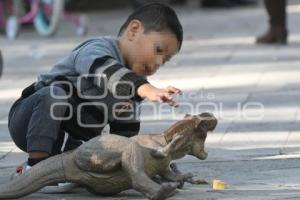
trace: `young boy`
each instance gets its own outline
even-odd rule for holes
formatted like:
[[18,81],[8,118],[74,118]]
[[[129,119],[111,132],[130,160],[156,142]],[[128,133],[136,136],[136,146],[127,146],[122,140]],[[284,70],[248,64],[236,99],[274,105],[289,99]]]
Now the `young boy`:
[[145,78],[153,74],[166,62],[181,49],[183,30],[175,12],[168,6],[157,3],[153,3],[140,8],[130,15],[121,28],[117,38],[111,37],[101,37],[85,41],[77,47],[65,58],[56,64],[50,72],[39,76],[38,81],[22,91],[22,97],[15,102],[9,113],[9,128],[12,139],[19,148],[29,154],[27,163],[20,172],[51,156],[76,148],[82,143],[100,134],[105,125],[109,124],[111,133],[129,137],[138,134],[140,123],[137,116],[136,107],[144,98],[154,102],[167,103],[172,106],[176,106],[176,102],[172,99],[172,95],[181,93],[180,89],[170,86],[164,89],[154,87]]

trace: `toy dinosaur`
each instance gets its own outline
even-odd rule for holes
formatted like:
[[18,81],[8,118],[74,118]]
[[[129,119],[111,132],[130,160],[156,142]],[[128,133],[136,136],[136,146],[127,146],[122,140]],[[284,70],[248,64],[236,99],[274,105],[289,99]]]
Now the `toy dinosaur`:
[[[203,160],[207,158],[204,146],[208,131],[213,131],[217,124],[217,119],[211,114],[207,113],[203,113],[199,115],[186,115],[184,119],[177,122],[161,134],[142,134],[129,138],[112,134],[96,137],[83,144],[75,150],[57,155],[49,158],[39,163],[23,174],[14,178],[10,182],[0,185],[0,199],[7,199],[18,198],[32,193],[52,183],[65,181],[79,184],[85,187],[89,191],[101,195],[109,196],[117,194],[125,190],[134,189],[140,192],[150,199],[155,200],[165,199],[172,195],[178,186],[178,182],[187,180],[191,178],[190,174],[176,174],[170,167],[170,162],[183,157],[188,154]],[[159,184],[152,179],[157,175],[169,182]]]

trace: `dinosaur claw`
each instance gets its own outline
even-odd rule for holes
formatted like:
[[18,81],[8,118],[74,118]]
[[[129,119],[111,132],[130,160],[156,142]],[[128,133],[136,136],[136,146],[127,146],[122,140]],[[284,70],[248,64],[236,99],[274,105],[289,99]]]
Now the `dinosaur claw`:
[[150,198],[152,200],[163,200],[169,197],[174,195],[176,192],[177,187],[180,185],[179,183],[175,182],[171,182],[167,183],[163,183],[160,188],[155,195]]

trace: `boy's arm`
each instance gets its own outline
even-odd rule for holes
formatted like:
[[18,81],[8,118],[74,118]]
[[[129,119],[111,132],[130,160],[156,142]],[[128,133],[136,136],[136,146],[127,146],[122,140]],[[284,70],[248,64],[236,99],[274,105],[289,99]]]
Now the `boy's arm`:
[[142,101],[137,94],[136,88],[149,82],[143,77],[139,76],[124,66],[116,59],[109,54],[111,54],[106,47],[101,46],[91,43],[77,50],[74,54],[74,62],[75,72],[79,74],[84,78],[88,76],[89,81],[90,81],[102,90],[105,91],[109,90],[113,94],[117,96],[122,98],[124,97],[128,98],[135,97],[137,101]]
[[150,101],[163,103],[167,103],[171,106],[173,106],[177,107],[178,105],[173,99],[172,95],[175,94],[181,94],[181,90],[178,89],[172,86],[168,86],[167,88],[163,89],[157,88],[148,83],[138,86],[137,93],[141,98],[146,98]]
[[[85,73],[89,75],[89,80],[93,82],[97,86],[104,90],[109,90],[113,94],[117,95],[119,97],[125,96],[130,97],[136,97],[138,101],[142,101],[138,97],[136,88],[139,88],[141,85],[149,83],[144,77],[139,76],[119,63],[114,59],[108,56],[104,56],[106,57],[97,58],[92,64],[89,68],[88,72]],[[84,73],[77,70],[80,73],[84,75]]]

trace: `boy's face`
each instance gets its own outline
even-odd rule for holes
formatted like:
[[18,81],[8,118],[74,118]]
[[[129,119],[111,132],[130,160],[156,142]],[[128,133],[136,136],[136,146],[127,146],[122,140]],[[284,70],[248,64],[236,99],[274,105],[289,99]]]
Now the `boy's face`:
[[178,52],[179,43],[174,33],[166,32],[154,32],[144,33],[144,29],[140,22],[135,20],[128,26],[127,32],[127,38],[129,42],[127,48],[127,63],[135,73],[141,76],[149,76],[155,73],[159,68],[162,65],[170,59],[174,55]]

